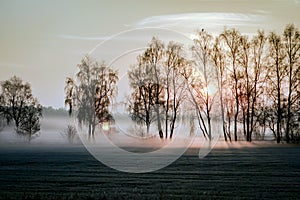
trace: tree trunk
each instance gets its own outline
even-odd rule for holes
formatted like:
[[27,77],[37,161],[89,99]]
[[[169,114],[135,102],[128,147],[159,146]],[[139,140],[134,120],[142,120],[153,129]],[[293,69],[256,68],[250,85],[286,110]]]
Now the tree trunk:
[[234,136],[236,142],[237,140],[237,121],[239,110],[239,104],[238,89],[238,81],[236,69],[235,63],[235,59],[237,58],[233,57],[233,67],[234,73],[235,89],[235,95],[236,107],[236,111],[234,117]]
[[[168,118],[169,106],[169,100],[170,96],[169,98],[170,95],[169,86],[167,86],[167,97],[166,101],[165,116],[165,139],[169,138],[168,137],[168,124],[169,126],[168,122]],[[169,84],[168,81],[167,79],[167,84]]]
[[150,124],[147,123],[146,125],[147,131],[147,136],[149,134]]
[[170,139],[172,139],[174,131],[176,119],[177,119],[177,113],[175,109],[174,115],[172,121],[170,133]]
[[289,81],[288,85],[289,83],[288,99],[288,105],[287,109],[288,113],[287,114],[286,131],[286,142],[289,143],[290,141],[290,127],[291,111],[291,101],[292,85],[292,74],[293,70],[292,70],[293,68],[291,60],[291,54],[289,57],[290,62],[289,65]]
[[156,109],[157,119],[157,124],[160,138],[162,139],[163,138],[163,134],[161,122],[160,115],[159,106],[158,102],[156,102],[155,111]]
[[280,81],[279,70],[279,66],[277,66],[277,105],[278,103],[277,108],[277,135],[276,140],[277,138],[277,143],[280,143],[280,136],[281,134],[280,135],[281,129],[281,115],[282,117],[281,110],[281,101],[280,97],[281,99],[280,88]]
[[222,126],[224,138],[227,143],[227,138],[225,124],[224,108],[223,101],[223,97],[222,92],[223,94],[222,89],[223,91],[222,85],[218,88],[220,88],[219,90],[220,98],[221,108],[222,122]]
[[247,141],[250,142],[251,142],[252,138],[251,139],[250,124],[250,97],[248,94],[247,101],[248,99],[247,106],[247,119],[246,117],[247,131],[246,129],[247,133]]
[[238,94],[237,85],[237,81],[236,79],[235,88],[235,92],[236,98],[235,96],[236,104],[236,111],[234,117],[234,138],[236,142],[237,140],[237,121],[239,109],[239,103]]

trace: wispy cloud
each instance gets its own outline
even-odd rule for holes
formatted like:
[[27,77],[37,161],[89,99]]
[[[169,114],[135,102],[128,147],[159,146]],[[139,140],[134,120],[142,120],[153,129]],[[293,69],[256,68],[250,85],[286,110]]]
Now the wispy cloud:
[[233,26],[237,27],[244,26],[256,26],[265,23],[267,13],[264,13],[260,11],[260,13],[256,14],[231,13],[214,12],[196,13],[184,13],[171,15],[167,15],[153,16],[149,17],[128,25],[130,27],[140,28],[143,27],[154,27],[175,28],[186,28],[193,29],[201,27],[220,28],[224,29],[224,26]]
[[257,9],[255,10],[254,11],[254,12],[260,14],[265,15],[269,15],[272,13],[269,11]]

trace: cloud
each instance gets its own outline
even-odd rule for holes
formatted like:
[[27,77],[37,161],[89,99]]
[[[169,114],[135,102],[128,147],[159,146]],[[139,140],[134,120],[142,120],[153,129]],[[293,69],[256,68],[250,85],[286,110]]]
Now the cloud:
[[272,13],[269,11],[257,9],[258,10],[254,10],[254,12],[259,13],[257,14],[269,15]]
[[[153,28],[165,28],[178,31],[189,36],[192,33],[197,29],[204,28],[212,32],[217,32],[221,31],[226,27],[233,27],[248,33],[249,32],[256,32],[257,28],[265,26],[268,14],[268,13],[263,10],[257,10],[253,13],[257,14],[214,12],[192,13],[186,13],[167,15],[161,15],[148,17],[135,22],[135,23],[124,25],[130,30],[134,29]],[[94,36],[96,37],[62,34],[58,35],[59,38],[70,40],[93,41],[97,41],[101,42],[112,39],[132,41],[133,40],[143,39],[143,35],[133,35],[135,34],[127,35],[125,30],[124,32],[116,33],[116,35],[106,36]],[[243,27],[248,30],[242,30]],[[249,31],[250,28],[254,29]]]
[[194,30],[195,28],[206,27],[212,29],[220,28],[222,29],[226,26],[238,28],[242,26],[256,26],[265,23],[267,13],[261,11],[257,14],[230,13],[218,12],[191,13],[185,13],[169,15],[152,16],[141,20],[127,26],[136,28],[147,27],[159,27],[181,29],[185,28]]

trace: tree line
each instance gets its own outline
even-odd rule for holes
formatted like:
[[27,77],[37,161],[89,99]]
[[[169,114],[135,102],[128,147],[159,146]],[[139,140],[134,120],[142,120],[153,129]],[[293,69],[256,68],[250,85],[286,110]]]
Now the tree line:
[[[129,115],[135,123],[145,126],[148,133],[151,126],[155,124],[159,137],[163,139],[172,138],[177,124],[182,116],[185,108],[190,106],[192,121],[196,119],[198,128],[207,139],[212,140],[212,127],[218,122],[213,118],[220,117],[221,119],[223,136],[226,141],[237,141],[240,137],[251,142],[254,136],[258,139],[263,139],[267,130],[273,133],[278,143],[283,140],[289,143],[299,141],[300,107],[300,38],[299,29],[293,24],[288,24],[281,35],[274,32],[266,33],[261,29],[253,36],[242,35],[237,29],[225,29],[221,34],[214,36],[203,30],[199,30],[191,48],[186,53],[183,44],[171,41],[166,44],[154,36],[150,42],[147,49],[137,56],[136,63],[129,68],[127,75],[132,92],[127,99],[126,107]],[[103,63],[99,64],[92,58],[86,55],[78,66],[80,71],[76,74],[76,79],[67,78],[65,90],[66,94],[65,102],[69,107],[71,112],[76,107],[78,121],[89,123],[89,135],[93,136],[96,125],[106,120],[114,120],[109,108],[117,90],[118,72]],[[218,112],[222,116],[214,116]]]
[[[126,101],[126,107],[127,113],[135,123],[146,127],[146,133],[155,125],[159,137],[163,139],[172,138],[178,125],[184,116],[188,114],[192,126],[196,125],[205,138],[212,140],[212,128],[218,123],[222,124],[222,135],[226,141],[244,139],[251,142],[253,138],[263,140],[267,131],[271,132],[278,143],[284,140],[289,143],[299,141],[300,135],[299,127],[300,123],[300,30],[293,24],[287,24],[281,35],[275,32],[265,33],[262,29],[252,36],[244,35],[234,28],[230,29],[225,28],[223,32],[215,36],[203,30],[198,31],[191,47],[187,51],[182,44],[172,41],[166,43],[153,36],[148,46],[136,59],[136,63],[130,67],[127,73],[131,92]],[[65,88],[65,104],[69,106],[71,115],[76,110],[76,116],[80,124],[84,123],[88,125],[88,136],[93,137],[97,125],[107,121],[114,121],[111,111],[112,102],[117,93],[118,72],[103,62],[99,63],[89,56],[85,56],[78,66],[79,70],[75,78],[67,77]],[[10,79],[1,82],[0,105],[1,125],[13,123],[17,133],[28,136],[29,140],[41,129],[39,120],[42,115],[42,108],[37,99],[33,97],[29,83],[25,83],[19,78],[15,76]]]

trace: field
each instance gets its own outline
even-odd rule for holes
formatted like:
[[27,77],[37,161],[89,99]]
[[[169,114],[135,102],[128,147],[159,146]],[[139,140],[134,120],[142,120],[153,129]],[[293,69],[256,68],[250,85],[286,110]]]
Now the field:
[[203,159],[198,158],[198,149],[191,148],[179,159],[167,167],[152,173],[133,174],[116,171],[102,164],[93,158],[82,145],[41,145],[37,144],[7,145],[0,146],[0,199],[300,199],[300,146],[278,144],[258,145],[243,148],[232,146],[228,148],[215,148]]

